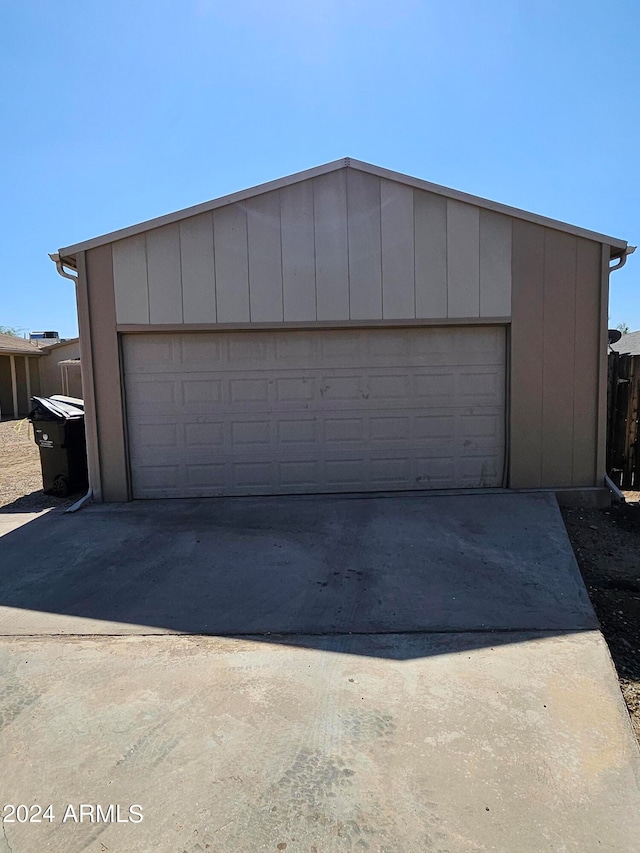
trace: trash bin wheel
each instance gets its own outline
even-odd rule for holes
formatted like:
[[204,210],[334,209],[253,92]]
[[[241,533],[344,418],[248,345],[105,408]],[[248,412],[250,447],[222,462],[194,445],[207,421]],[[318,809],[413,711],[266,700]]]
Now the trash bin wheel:
[[67,496],[69,491],[69,486],[66,478],[60,475],[53,480],[51,492],[54,496],[62,498]]

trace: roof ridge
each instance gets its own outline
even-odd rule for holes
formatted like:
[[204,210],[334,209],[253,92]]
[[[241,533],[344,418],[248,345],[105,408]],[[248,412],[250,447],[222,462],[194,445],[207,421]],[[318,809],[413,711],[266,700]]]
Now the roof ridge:
[[345,168],[351,168],[455,200],[544,226],[596,241],[616,249],[612,256],[619,256],[627,247],[626,241],[564,222],[450,188],[348,157],[334,161],[233,193],[221,196],[211,200],[119,229],[94,238],[59,249],[59,255],[66,261],[72,260],[76,253],[107,244],[214,210],[241,201],[330,173]]

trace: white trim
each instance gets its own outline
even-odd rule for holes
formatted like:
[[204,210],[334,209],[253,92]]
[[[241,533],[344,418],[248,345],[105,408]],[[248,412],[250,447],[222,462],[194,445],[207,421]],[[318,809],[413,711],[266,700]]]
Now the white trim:
[[[608,245],[619,250],[627,249],[626,241],[486,199],[409,176],[350,158],[343,158],[339,160],[250,188],[140,223],[60,249],[59,254],[67,262],[77,253],[110,243],[195,216],[240,201],[344,168],[351,168],[466,203],[565,232]],[[619,256],[619,251],[613,254]]]
[[119,333],[171,333],[249,331],[281,331],[343,329],[424,327],[507,325],[511,323],[511,316],[491,317],[415,319],[373,320],[303,321],[252,323],[163,324],[118,324],[115,329]]

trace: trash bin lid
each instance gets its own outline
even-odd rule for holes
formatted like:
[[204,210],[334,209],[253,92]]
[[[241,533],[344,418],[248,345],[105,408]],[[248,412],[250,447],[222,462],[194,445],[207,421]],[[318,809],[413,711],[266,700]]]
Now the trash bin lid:
[[69,404],[75,407],[84,411],[84,400],[79,398],[61,395],[51,395],[50,400],[58,401]]
[[28,416],[30,420],[62,420],[75,419],[84,417],[84,409],[70,403],[52,398],[45,398],[33,396],[31,400],[34,407]]

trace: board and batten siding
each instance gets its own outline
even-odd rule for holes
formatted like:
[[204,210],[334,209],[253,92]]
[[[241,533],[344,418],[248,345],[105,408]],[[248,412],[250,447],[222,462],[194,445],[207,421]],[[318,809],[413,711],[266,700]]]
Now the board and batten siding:
[[513,488],[589,487],[602,484],[604,470],[598,470],[598,449],[606,437],[598,428],[600,371],[602,360],[606,358],[606,345],[600,350],[601,288],[606,286],[601,277],[601,244],[520,220],[513,220],[513,278],[511,334],[510,467],[509,485]]
[[243,324],[250,323],[468,319],[511,315],[511,217],[352,169],[342,169],[112,243],[117,324]]

